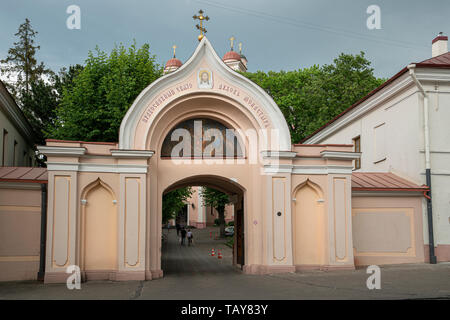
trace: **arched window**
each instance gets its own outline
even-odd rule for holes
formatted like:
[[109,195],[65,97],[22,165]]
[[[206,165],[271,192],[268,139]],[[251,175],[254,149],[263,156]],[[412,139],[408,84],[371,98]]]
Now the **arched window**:
[[216,120],[205,118],[196,118],[183,121],[170,130],[163,142],[161,153],[161,158],[217,158],[234,158],[243,157],[243,150],[241,141],[234,129],[228,128],[224,125]]

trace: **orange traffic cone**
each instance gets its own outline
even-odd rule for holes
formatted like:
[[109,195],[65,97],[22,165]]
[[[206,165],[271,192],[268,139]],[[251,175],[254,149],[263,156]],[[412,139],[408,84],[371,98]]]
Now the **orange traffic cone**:
[[214,247],[211,252],[211,256],[215,256],[215,252]]
[[221,249],[219,249],[218,252],[218,259],[222,259]]

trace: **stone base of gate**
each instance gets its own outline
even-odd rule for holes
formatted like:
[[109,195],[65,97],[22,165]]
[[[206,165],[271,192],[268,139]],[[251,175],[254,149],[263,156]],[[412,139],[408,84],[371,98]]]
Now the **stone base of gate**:
[[295,271],[297,272],[304,271],[308,271],[317,270],[324,271],[343,270],[355,270],[355,266],[353,265],[295,265]]
[[116,271],[114,270],[92,270],[90,271],[82,271],[81,274],[81,278],[82,282],[87,281],[109,280],[114,281],[116,278]]
[[44,283],[66,283],[67,279],[70,275],[70,274],[63,272],[46,272],[44,278]]
[[246,274],[250,274],[261,275],[265,274],[282,273],[290,273],[295,272],[295,266],[275,265],[244,265],[243,268],[243,273]]
[[151,278],[147,280],[155,279],[158,279],[163,277],[163,270],[152,270],[150,271],[146,271],[146,275],[148,274]]
[[146,278],[145,271],[118,271],[117,273],[116,271],[116,276],[115,281],[133,281],[146,280]]

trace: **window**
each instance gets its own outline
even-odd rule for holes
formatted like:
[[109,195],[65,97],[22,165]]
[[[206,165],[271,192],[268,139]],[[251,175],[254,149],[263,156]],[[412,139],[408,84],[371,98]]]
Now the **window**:
[[3,131],[3,136],[2,153],[2,166],[6,166],[6,159],[7,142],[8,132],[5,128]]
[[374,163],[378,163],[383,161],[386,160],[386,127],[385,123],[383,123],[373,128],[375,129],[374,130],[374,145],[375,149],[374,152],[375,156]]
[[[360,136],[357,137],[353,139],[354,148],[354,152],[360,153],[361,151],[361,141]],[[359,158],[354,160],[354,170],[360,169],[361,167],[361,159]]]
[[237,135],[223,124],[215,120],[206,118],[194,118],[182,122],[178,124],[170,131],[165,138],[161,150],[161,157],[165,158],[176,157],[232,157],[238,158],[243,157],[244,151],[243,145]]

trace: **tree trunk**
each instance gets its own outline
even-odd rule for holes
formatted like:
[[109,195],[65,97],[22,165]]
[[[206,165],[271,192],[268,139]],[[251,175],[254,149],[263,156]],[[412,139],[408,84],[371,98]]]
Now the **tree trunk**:
[[220,231],[220,237],[223,238],[225,237],[225,216],[224,218],[225,207],[223,206],[221,206],[217,208],[219,221]]

